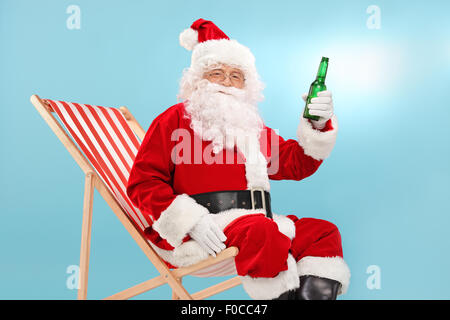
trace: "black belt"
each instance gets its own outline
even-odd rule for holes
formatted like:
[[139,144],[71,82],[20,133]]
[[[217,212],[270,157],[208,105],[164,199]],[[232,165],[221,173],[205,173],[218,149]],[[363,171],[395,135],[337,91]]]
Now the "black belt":
[[202,205],[208,209],[210,213],[215,214],[225,210],[236,208],[249,209],[265,209],[267,217],[272,218],[270,193],[260,188],[248,190],[225,191],[211,192],[189,195],[196,200],[196,202]]

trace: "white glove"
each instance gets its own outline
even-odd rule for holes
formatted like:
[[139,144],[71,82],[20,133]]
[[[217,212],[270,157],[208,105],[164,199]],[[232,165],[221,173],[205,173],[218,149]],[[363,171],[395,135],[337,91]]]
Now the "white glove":
[[205,214],[207,215],[203,215],[197,223],[188,234],[192,237],[191,238],[198,242],[200,246],[204,248],[208,253],[214,256],[221,251],[226,248],[225,243],[224,245],[223,241],[227,240],[225,235],[215,222],[214,222],[209,214]]
[[[314,128],[319,130],[324,128],[326,123],[333,115],[333,103],[331,91],[322,91],[317,93],[317,97],[311,99],[311,103],[307,105],[310,115],[320,116],[320,120],[311,120]],[[306,102],[306,100],[308,95],[306,92],[302,95],[302,99]]]

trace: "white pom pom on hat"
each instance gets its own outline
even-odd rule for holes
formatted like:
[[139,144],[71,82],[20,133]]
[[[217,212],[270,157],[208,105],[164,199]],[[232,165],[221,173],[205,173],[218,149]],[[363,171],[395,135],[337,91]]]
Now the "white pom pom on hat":
[[180,45],[186,49],[190,51],[192,51],[194,47],[198,44],[198,32],[192,28],[188,28],[183,31],[179,36]]

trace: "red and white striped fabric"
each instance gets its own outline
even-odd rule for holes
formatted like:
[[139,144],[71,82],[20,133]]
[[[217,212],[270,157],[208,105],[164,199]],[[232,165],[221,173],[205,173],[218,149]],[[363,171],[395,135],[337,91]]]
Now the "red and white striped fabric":
[[120,205],[142,232],[151,224],[131,202],[126,193],[127,182],[131,168],[140,145],[139,141],[130,128],[122,114],[118,109],[69,102],[49,100],[47,98],[46,102],[50,104],[54,111],[56,112],[77,145],[79,147],[108,187]]
[[[120,110],[114,108],[45,99],[57,114],[74,141],[84,154],[98,173],[123,209],[142,233],[152,224],[131,202],[126,193],[127,183],[132,166],[141,143],[127,123]],[[236,273],[233,259],[229,259],[214,266],[199,271],[195,275],[201,277],[222,276]]]

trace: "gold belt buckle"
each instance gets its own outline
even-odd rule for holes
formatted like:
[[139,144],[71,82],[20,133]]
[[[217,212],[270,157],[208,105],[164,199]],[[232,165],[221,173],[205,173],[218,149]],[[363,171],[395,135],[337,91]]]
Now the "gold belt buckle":
[[252,209],[256,209],[255,206],[254,191],[259,191],[261,192],[262,204],[263,209],[267,212],[266,209],[265,195],[264,191],[265,192],[263,188],[258,187],[256,188],[250,188],[251,196]]

